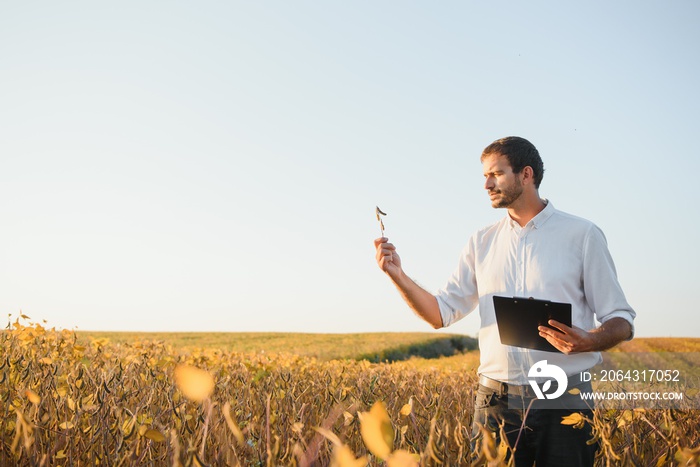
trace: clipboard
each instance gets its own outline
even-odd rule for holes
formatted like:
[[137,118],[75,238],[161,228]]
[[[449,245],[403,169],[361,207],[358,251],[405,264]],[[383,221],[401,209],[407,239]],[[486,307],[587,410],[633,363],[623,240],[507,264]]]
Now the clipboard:
[[539,335],[538,326],[542,325],[549,327],[548,320],[553,319],[571,327],[571,304],[531,298],[519,297],[506,297],[493,295],[493,299],[497,324],[500,338],[502,344],[530,349],[561,353],[544,338]]

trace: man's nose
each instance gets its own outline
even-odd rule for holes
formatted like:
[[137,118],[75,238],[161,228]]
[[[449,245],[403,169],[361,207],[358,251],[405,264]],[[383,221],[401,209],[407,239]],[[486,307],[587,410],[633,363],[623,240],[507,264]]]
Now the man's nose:
[[484,184],[484,188],[487,190],[491,190],[495,185],[494,184],[492,177],[487,177]]

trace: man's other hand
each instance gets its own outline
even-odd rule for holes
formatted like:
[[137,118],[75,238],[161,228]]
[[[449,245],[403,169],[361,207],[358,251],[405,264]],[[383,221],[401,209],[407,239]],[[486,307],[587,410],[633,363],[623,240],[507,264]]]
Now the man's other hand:
[[613,347],[624,340],[631,338],[632,334],[632,327],[628,321],[619,317],[615,317],[608,320],[599,327],[591,331],[586,331],[577,327],[570,327],[555,320],[549,320],[547,323],[555,329],[544,326],[538,326],[539,335],[544,338],[557,349],[566,354],[595,351],[603,351]]

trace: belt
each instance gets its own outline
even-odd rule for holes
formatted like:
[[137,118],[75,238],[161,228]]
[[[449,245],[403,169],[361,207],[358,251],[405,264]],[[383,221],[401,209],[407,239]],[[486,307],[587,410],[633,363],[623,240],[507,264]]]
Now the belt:
[[500,395],[507,395],[509,394],[519,396],[529,396],[536,397],[532,388],[528,385],[520,385],[510,384],[489,378],[483,375],[479,375],[479,384],[495,391]]
[[[479,384],[485,387],[497,391],[501,395],[505,395],[509,394],[518,396],[529,397],[538,397],[530,385],[519,385],[506,383],[487,377],[483,375],[479,375]],[[576,374],[568,377],[568,388],[571,388],[581,384],[580,375]]]

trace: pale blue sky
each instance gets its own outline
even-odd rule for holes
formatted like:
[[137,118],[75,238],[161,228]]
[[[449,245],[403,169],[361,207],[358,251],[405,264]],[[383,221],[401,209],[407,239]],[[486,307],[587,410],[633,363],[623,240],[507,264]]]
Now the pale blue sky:
[[[369,332],[430,330],[410,312],[375,263],[372,240],[380,234],[373,207],[385,209],[387,234],[398,247],[407,272],[432,292],[442,286],[454,268],[460,251],[473,231],[498,220],[506,212],[489,208],[479,161],[480,150],[496,138],[513,134],[529,138],[539,149],[547,168],[540,192],[558,208],[594,220],[606,234],[627,297],[638,313],[638,336],[700,336],[695,284],[700,262],[697,177],[700,161],[697,151],[700,2],[654,2],[280,1],[252,2],[0,2],[0,310],[16,315],[20,312],[58,327],[92,330]],[[479,325],[475,313],[447,330],[474,335]]]

